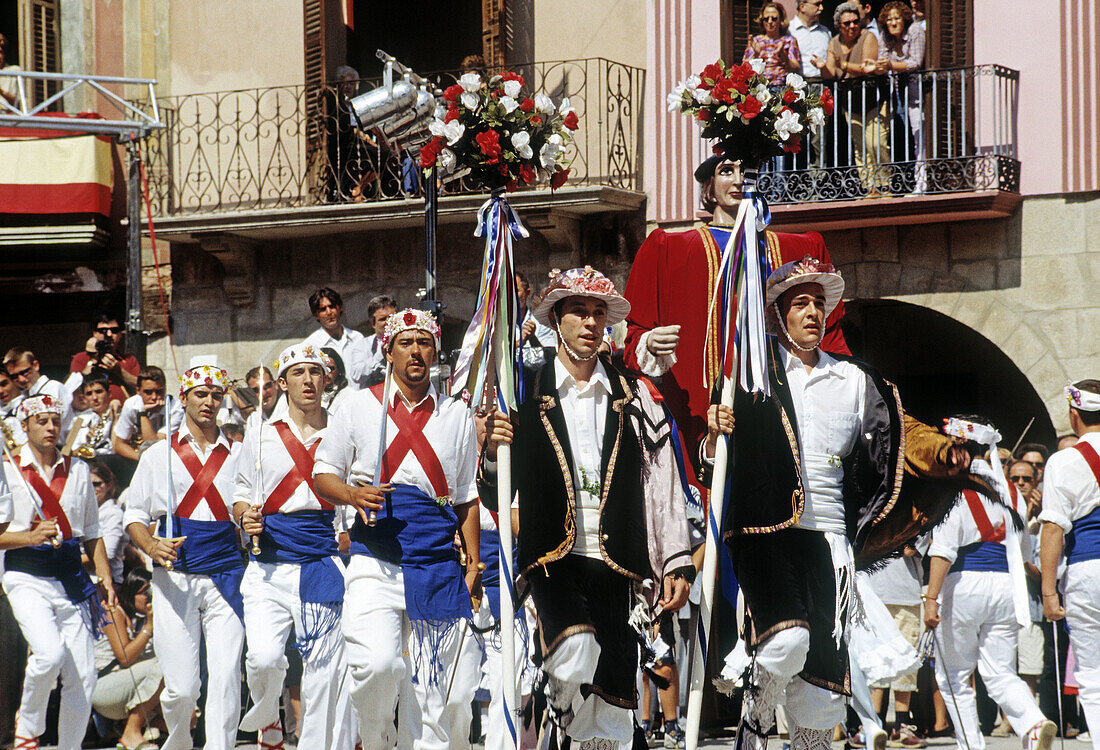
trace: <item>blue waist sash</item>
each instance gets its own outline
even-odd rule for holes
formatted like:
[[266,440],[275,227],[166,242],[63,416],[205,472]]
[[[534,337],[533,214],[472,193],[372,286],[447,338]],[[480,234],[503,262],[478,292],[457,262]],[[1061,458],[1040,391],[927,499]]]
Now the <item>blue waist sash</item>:
[[1008,566],[1006,549],[1002,544],[994,542],[978,542],[960,548],[955,561],[950,568],[950,572],[966,570],[975,571],[981,571],[1008,572]]
[[470,599],[454,544],[454,539],[458,526],[456,513],[450,504],[441,504],[414,486],[397,484],[387,496],[386,507],[378,516],[375,526],[367,526],[358,513],[349,534],[351,553],[365,555],[402,566],[407,615],[413,620],[452,620],[471,617]]
[[1066,536],[1065,553],[1068,565],[1094,559],[1100,559],[1100,506],[1087,515],[1075,521],[1071,530]]
[[67,539],[55,548],[50,544],[12,549],[6,552],[4,558],[4,569],[45,578],[51,578],[60,582],[68,599],[84,611],[85,620],[93,634],[98,638],[100,626],[105,622],[105,612],[90,577],[81,563],[81,539]]
[[241,595],[241,584],[244,572],[244,565],[235,525],[229,521],[202,521],[173,516],[173,528],[176,534],[187,537],[177,552],[177,558],[172,570],[184,573],[208,576],[239,617],[243,618],[243,599]]
[[344,596],[344,577],[332,557],[338,554],[333,522],[334,510],[304,510],[291,513],[276,513],[263,515],[264,528],[260,536],[260,554],[254,558],[262,563],[294,564],[300,566],[299,594],[304,632],[296,634],[296,645],[303,658],[309,657],[317,640],[339,624]]

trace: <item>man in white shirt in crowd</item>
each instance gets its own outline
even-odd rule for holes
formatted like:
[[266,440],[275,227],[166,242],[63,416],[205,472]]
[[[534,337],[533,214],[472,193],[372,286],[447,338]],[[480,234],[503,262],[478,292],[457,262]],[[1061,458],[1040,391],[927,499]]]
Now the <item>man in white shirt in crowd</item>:
[[[182,405],[178,399],[166,394],[166,378],[162,369],[155,366],[147,366],[138,374],[137,393],[124,401],[118,418],[112,431],[112,447],[116,454],[135,461],[139,458],[138,446],[144,443],[150,444],[158,440],[165,439],[167,434],[176,432],[182,423],[184,416]],[[170,426],[165,428],[165,398],[169,401],[168,407]]]
[[341,296],[335,290],[326,287],[315,291],[309,298],[310,312],[320,324],[320,328],[308,336],[302,343],[320,349],[326,347],[334,349],[347,364],[348,358],[348,349],[365,338],[360,332],[343,326],[343,304]]
[[[388,404],[383,412],[384,384],[352,393],[334,412],[314,465],[316,495],[335,504],[353,507],[357,512],[349,534],[351,558],[346,571],[345,611],[342,619],[346,653],[363,750],[393,748],[398,742],[393,713],[400,699],[399,746],[425,750],[469,747],[470,705],[476,683],[468,670],[450,690],[451,667],[459,656],[465,621],[471,617],[471,599],[481,600],[478,502],[474,476],[477,448],[473,421],[465,403],[439,395],[428,377],[438,352],[440,329],[431,313],[407,308],[389,316],[382,341],[392,371]],[[381,419],[386,419],[386,452],[378,466]],[[464,550],[465,570],[454,547],[457,532]]]
[[802,64],[801,74],[808,82],[821,79],[829,42],[831,38],[829,30],[819,22],[822,11],[823,0],[802,0],[798,3],[796,16],[789,25],[789,31],[796,39],[801,56]]
[[5,454],[3,469],[6,485],[12,490],[11,512],[6,518],[0,510],[0,522],[11,520],[0,537],[3,552],[3,588],[30,649],[15,732],[15,748],[38,749],[38,737],[46,730],[47,701],[60,675],[62,683],[57,743],[60,750],[80,750],[91,710],[91,696],[97,679],[93,647],[103,610],[99,596],[81,562],[82,551],[94,564],[95,571],[106,591],[106,605],[113,608],[115,601],[111,573],[99,530],[98,507],[86,462],[61,455],[59,448],[61,404],[45,394],[25,398],[18,410],[29,442],[12,456]]
[[336,721],[343,648],[340,620],[345,583],[337,562],[332,505],[314,494],[312,474],[315,454],[328,425],[328,415],[321,403],[325,374],[319,350],[298,344],[283,351],[278,364],[280,387],[287,392],[288,413],[247,430],[237,475],[233,511],[245,533],[253,538],[253,560],[248,566],[242,586],[248,647],[246,660],[247,678],[254,705],[241,721],[241,730],[260,732],[261,748],[282,749],[283,737],[279,716],[279,701],[288,665],[284,647],[292,626],[304,666],[301,683],[304,714],[298,726],[298,743],[302,748],[335,749],[340,721]]
[[47,395],[56,401],[61,410],[61,437],[67,434],[72,421],[72,410],[71,395],[61,382],[49,378],[41,373],[40,364],[33,352],[25,347],[13,347],[4,356],[3,365],[11,379],[21,391],[20,400],[39,395]]
[[[1065,618],[1077,664],[1075,674],[1079,687],[1079,700],[1084,710],[1094,748],[1100,750],[1100,379],[1086,379],[1066,387],[1070,426],[1079,439],[1076,443],[1055,453],[1046,464],[1043,483],[1043,501],[1040,557],[1042,578],[1041,591],[1045,617],[1053,621]],[[1064,551],[1066,564],[1060,587],[1065,606],[1059,602],[1058,569]]]
[[111,433],[117,414],[111,409],[110,396],[110,383],[107,374],[101,371],[92,373],[84,377],[81,389],[87,409],[74,415],[74,420],[66,440],[64,453],[74,455],[85,460],[100,456],[109,456],[113,454]]
[[368,316],[371,321],[373,333],[349,347],[344,357],[345,372],[350,386],[354,389],[368,388],[383,381],[385,372],[386,360],[381,344],[386,322],[397,309],[397,304],[393,297],[386,295],[377,295],[368,302]]
[[[244,572],[236,528],[229,511],[235,484],[239,448],[233,447],[217,426],[216,417],[224,399],[228,376],[225,370],[197,359],[180,379],[180,398],[184,403],[185,421],[170,440],[159,441],[143,453],[128,492],[124,522],[131,539],[154,563],[152,579],[155,652],[165,674],[161,704],[169,735],[162,748],[169,750],[189,750],[192,746],[190,723],[200,695],[200,640],[205,637],[207,692],[204,714],[207,750],[231,750],[235,745],[240,708],[241,658],[244,636],[241,582]],[[153,523],[160,524],[155,537],[150,528]]]

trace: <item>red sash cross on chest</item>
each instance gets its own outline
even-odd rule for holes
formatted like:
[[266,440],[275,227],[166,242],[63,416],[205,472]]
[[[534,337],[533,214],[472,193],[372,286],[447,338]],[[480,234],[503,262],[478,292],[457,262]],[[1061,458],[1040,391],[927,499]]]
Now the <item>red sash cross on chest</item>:
[[1100,484],[1100,456],[1094,448],[1089,444],[1083,441],[1077,443],[1072,447],[1078,451],[1085,460],[1093,474],[1099,486]]
[[318,501],[323,510],[331,510],[333,506],[316,495],[312,473],[317,449],[321,441],[316,439],[308,449],[300,442],[286,423],[281,421],[273,423],[277,433],[290,456],[294,464],[268,497],[262,508],[263,514],[276,514],[303,482]]
[[189,519],[201,500],[205,500],[208,507],[217,521],[229,521],[229,515],[222,496],[214,484],[214,480],[230,454],[229,450],[221,443],[215,446],[205,464],[201,462],[189,441],[181,443],[176,435],[172,436],[172,448],[186,468],[192,479],[191,485],[177,506],[175,515]]
[[70,469],[71,461],[70,457],[64,457],[61,464],[57,468],[48,486],[33,466],[21,466],[20,470],[30,486],[38,496],[46,519],[55,519],[64,539],[71,539],[73,535],[70,523],[60,503],[60,499],[64,491]]
[[[977,492],[973,490],[964,490],[963,494],[981,537],[981,541],[988,542],[1003,543],[1006,537],[1006,528],[1004,519],[994,527]],[[1018,505],[1017,500],[1018,495],[1015,486],[1009,484],[1010,495],[1014,506]]]
[[[434,412],[433,403],[427,398],[410,412],[399,394],[388,407],[388,417],[398,428],[384,454],[379,480],[382,484],[390,480],[393,470],[397,469],[411,450],[431,484],[436,497],[444,497],[449,494],[447,479],[437,455],[422,431]],[[382,399],[382,383],[370,389],[381,405]]]

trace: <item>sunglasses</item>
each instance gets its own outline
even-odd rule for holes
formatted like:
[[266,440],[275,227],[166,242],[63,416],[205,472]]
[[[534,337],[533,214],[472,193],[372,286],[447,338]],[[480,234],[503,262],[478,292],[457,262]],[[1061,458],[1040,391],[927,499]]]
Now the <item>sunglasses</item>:
[[766,16],[762,18],[763,22],[776,22],[776,24],[779,20],[780,19],[776,16]]
[[840,21],[840,26],[844,27],[855,26],[859,26],[859,21]]
[[1018,475],[1009,477],[1009,481],[1019,484],[1020,483],[1032,483],[1035,481],[1033,477],[1022,475]]
[[11,379],[17,379],[23,377],[28,376],[33,368],[34,367],[28,367],[18,371],[9,371],[8,374]]
[[120,326],[104,326],[102,327],[97,327],[95,330],[96,333],[105,334],[116,334],[122,332],[123,328]]
[[101,480],[93,480],[91,483],[93,487],[97,488],[105,486],[105,482]]
[[1029,464],[1036,468],[1041,468],[1045,466],[1045,462],[1041,461],[1028,461]]

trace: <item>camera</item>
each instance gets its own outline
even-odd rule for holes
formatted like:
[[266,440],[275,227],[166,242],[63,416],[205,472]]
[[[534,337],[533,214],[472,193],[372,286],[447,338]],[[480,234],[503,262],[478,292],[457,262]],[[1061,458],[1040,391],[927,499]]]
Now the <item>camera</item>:
[[101,340],[97,340],[95,343],[97,358],[102,358],[103,356],[112,352],[113,348],[112,341],[105,339]]

